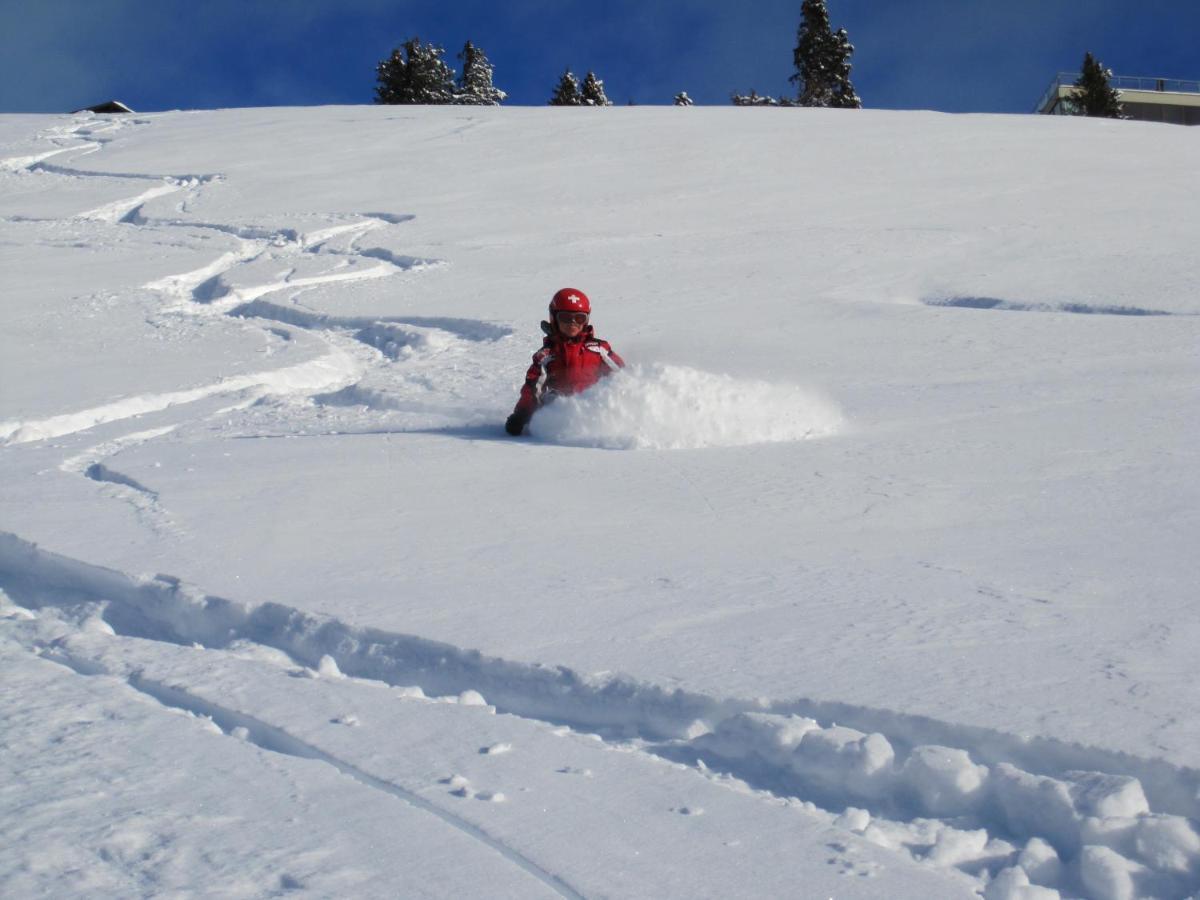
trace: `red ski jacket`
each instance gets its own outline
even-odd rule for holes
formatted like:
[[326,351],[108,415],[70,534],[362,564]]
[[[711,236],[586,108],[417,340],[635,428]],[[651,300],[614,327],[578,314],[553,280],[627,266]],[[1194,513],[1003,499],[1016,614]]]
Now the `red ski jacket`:
[[535,353],[514,412],[527,420],[542,405],[555,395],[579,393],[595,384],[600,378],[626,365],[607,342],[596,338],[591,325],[586,326],[576,338],[568,340],[556,331],[551,331],[552,326],[543,322],[543,330],[547,332],[542,348]]

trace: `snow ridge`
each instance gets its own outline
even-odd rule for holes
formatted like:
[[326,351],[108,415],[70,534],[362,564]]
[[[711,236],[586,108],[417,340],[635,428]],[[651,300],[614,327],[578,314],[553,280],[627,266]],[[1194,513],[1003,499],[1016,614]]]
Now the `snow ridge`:
[[[501,711],[528,718],[605,731],[650,752],[709,771],[724,771],[779,796],[795,797],[840,814],[839,824],[873,842],[908,853],[929,865],[959,868],[988,882],[988,898],[1033,896],[1016,889],[1037,886],[1067,895],[1182,898],[1200,888],[1200,832],[1196,825],[1200,773],[1147,760],[919,720],[879,711],[839,707],[846,716],[833,720],[798,714],[796,708],[829,712],[813,702],[759,703],[662,688],[621,677],[589,678],[567,669],[513,662],[417,637],[352,626],[272,602],[249,606],[195,590],[166,575],[142,580],[45,551],[11,534],[0,532],[0,586],[27,607],[104,602],[104,619],[115,633],[216,649],[247,641],[279,650],[305,665],[394,685],[416,685],[432,696],[480,691]],[[177,688],[149,685],[141,687],[172,706],[201,709]],[[319,752],[279,740],[273,748],[301,755]],[[269,736],[269,725],[230,721],[229,725]],[[880,732],[866,729],[889,720],[895,727]],[[204,714],[219,718],[221,710],[205,708]]]

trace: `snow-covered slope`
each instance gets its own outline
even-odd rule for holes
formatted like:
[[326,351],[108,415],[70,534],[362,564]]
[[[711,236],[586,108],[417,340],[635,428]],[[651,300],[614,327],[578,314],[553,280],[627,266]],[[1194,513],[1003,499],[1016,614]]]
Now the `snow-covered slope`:
[[[1200,298],[1195,291],[1200,131],[1123,122],[910,113],[736,109],[485,110],[340,107],[101,117],[0,116],[0,585],[6,762],[22,773],[0,797],[3,893],[308,892],[314,895],[565,896],[1186,897],[1200,890],[1199,483]],[[592,296],[595,327],[632,365],[599,389],[539,414],[525,439],[502,433],[551,293],[570,284]]]

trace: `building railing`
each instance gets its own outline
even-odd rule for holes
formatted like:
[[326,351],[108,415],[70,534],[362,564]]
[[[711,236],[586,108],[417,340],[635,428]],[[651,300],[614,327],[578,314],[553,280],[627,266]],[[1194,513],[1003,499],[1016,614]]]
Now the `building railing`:
[[[1110,85],[1117,90],[1133,90],[1172,93],[1200,93],[1200,81],[1136,76],[1112,76],[1109,80]],[[1047,108],[1051,101],[1058,98],[1060,88],[1064,86],[1073,87],[1080,77],[1078,73],[1059,72],[1033,111],[1040,112]]]

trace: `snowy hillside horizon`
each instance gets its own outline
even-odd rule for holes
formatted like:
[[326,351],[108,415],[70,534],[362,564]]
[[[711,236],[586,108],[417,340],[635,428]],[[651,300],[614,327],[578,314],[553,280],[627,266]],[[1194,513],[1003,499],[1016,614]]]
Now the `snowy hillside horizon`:
[[[99,116],[0,115],[0,658],[3,743],[13,776],[0,801],[0,894],[34,895],[431,896],[1186,898],[1200,892],[1200,465],[1199,130],[1141,123],[1048,117],[793,109],[314,107]],[[594,328],[630,365],[592,390],[539,411],[523,438],[504,433],[552,294],[567,285],[589,294]]]

